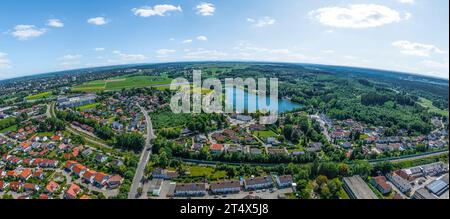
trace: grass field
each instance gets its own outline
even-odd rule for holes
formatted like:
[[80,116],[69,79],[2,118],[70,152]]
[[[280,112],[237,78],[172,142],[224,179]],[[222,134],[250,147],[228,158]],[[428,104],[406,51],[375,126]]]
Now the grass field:
[[0,133],[5,133],[11,131],[17,131],[17,125],[12,125],[14,126],[11,126],[2,130],[0,130]]
[[26,100],[36,100],[41,99],[48,98],[52,96],[52,93],[50,92],[44,92],[40,93],[28,96],[27,98],[26,96]]
[[78,111],[82,111],[90,109],[97,107],[100,103],[91,103],[93,104],[89,104],[81,106],[74,108]]
[[420,98],[418,104],[419,104],[424,107],[429,109],[429,112],[434,113],[436,113],[440,115],[447,116],[448,118],[449,114],[449,111],[440,109],[434,106],[433,105],[432,101],[429,100],[424,98]]
[[276,137],[277,137],[277,134],[270,130],[266,131],[256,131],[255,130],[254,135],[261,138]]
[[88,82],[78,86],[72,88],[73,91],[88,92],[97,92],[102,91],[127,89],[128,88],[143,87],[155,85],[163,85],[170,84],[172,80],[168,78],[138,75],[131,75],[133,76],[128,76],[113,78],[107,80],[97,81]]
[[214,168],[210,167],[198,166],[189,166],[188,171],[190,172],[190,176],[193,177],[206,177],[212,179],[221,179],[225,178],[226,174],[226,172],[224,171],[215,171]]

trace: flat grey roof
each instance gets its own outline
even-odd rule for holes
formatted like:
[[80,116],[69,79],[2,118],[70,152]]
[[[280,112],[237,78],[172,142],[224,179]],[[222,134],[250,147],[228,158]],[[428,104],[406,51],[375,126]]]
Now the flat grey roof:
[[347,185],[357,199],[378,199],[378,198],[375,194],[364,181],[360,176],[354,176],[352,177],[347,177],[343,178],[344,183]]

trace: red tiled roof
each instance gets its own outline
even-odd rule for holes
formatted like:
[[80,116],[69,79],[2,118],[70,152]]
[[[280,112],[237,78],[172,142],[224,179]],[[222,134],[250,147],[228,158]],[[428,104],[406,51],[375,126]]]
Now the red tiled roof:
[[51,193],[55,192],[55,191],[59,186],[56,182],[52,181],[50,181],[46,187],[46,191],[50,192]]
[[213,144],[210,148],[210,150],[223,150],[223,145],[219,144]]

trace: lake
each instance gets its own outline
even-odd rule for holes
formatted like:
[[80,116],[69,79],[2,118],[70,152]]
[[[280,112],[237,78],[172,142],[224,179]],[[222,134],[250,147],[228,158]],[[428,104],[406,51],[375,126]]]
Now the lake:
[[[235,100],[226,102],[226,108],[230,108],[234,106],[235,111],[241,112],[245,109],[248,109],[249,101],[250,99],[250,104],[256,104],[256,109],[263,111],[276,110],[277,106],[275,105],[270,105],[271,101],[273,101],[269,94],[263,99],[259,99],[258,95],[251,93],[239,88],[232,88],[230,87],[225,89],[225,95],[228,100]],[[294,110],[302,107],[301,105],[286,99],[278,99],[278,112],[281,113]],[[249,112],[252,113],[252,111]]]

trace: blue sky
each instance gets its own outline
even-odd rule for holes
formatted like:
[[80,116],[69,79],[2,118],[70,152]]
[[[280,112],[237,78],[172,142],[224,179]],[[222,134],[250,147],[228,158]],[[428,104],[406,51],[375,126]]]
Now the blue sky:
[[88,67],[133,63],[150,63],[180,61],[222,60],[253,61],[274,61],[358,66],[400,71],[449,78],[449,0],[443,0],[284,0],[177,0],[63,0],[1,0],[0,5],[0,79],[47,72]]

